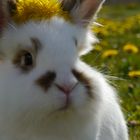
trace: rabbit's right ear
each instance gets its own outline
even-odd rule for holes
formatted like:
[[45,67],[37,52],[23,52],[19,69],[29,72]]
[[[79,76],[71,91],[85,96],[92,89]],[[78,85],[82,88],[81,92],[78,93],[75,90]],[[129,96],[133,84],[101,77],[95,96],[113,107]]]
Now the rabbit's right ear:
[[16,7],[16,0],[0,0],[0,34],[2,34],[2,32],[4,29],[4,27],[5,29],[8,23],[9,21],[10,23],[11,16]]
[[87,26],[91,24],[89,23],[93,21],[91,20],[95,18],[97,13],[100,9],[102,5],[105,1],[106,0],[59,0],[61,3],[63,10],[69,12],[75,24],[79,24],[85,27],[86,26]]

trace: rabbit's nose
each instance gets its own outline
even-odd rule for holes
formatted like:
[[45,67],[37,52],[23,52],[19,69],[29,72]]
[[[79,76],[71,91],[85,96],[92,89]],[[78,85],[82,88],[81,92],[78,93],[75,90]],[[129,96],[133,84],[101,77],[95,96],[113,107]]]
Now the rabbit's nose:
[[57,88],[61,91],[66,95],[69,95],[77,85],[79,83],[74,83],[70,84],[62,84],[64,85],[55,84]]

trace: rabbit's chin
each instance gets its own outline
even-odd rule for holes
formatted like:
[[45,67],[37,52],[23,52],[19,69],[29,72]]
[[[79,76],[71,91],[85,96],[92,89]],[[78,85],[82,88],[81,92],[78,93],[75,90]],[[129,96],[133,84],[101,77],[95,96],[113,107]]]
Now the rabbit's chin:
[[2,106],[0,102],[0,106],[1,105],[0,109],[2,116],[3,121],[0,123],[5,122],[4,130],[5,129],[13,128],[13,130],[8,130],[12,132],[10,133],[24,132],[23,128],[24,129],[28,128],[28,133],[32,132],[33,133],[39,133],[41,130],[48,134],[52,133],[48,130],[50,129],[52,130],[56,129],[55,127],[63,124],[72,125],[76,124],[76,123],[79,119],[84,121],[87,116],[94,116],[90,114],[93,113],[94,104],[90,102],[90,99],[86,93],[86,88],[81,84],[79,84],[71,94],[69,98],[69,104],[66,103],[66,96],[54,87],[51,87],[49,91],[46,93],[34,85],[34,89],[36,90],[29,92],[25,93],[26,89],[22,89],[22,94],[20,94],[20,96],[16,94],[11,96],[9,92],[8,96],[10,97],[5,97],[3,99],[5,98],[5,102],[3,101],[4,110],[2,110]]

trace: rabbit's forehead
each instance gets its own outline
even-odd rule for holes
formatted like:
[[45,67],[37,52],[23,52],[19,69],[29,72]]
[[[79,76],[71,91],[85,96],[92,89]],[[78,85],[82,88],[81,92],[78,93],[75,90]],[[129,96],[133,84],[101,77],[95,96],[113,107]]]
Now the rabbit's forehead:
[[69,44],[71,44],[75,43],[77,39],[77,35],[75,27],[64,20],[60,18],[53,18],[52,20],[48,21],[36,22],[32,22],[32,21],[20,26],[18,26],[14,25],[10,27],[12,29],[7,31],[3,37],[11,42],[8,46],[12,44],[14,45],[17,44],[21,44],[25,45],[30,43],[31,38],[37,38],[44,47],[55,47],[57,50],[58,46],[59,48],[64,45],[65,45],[65,48],[69,46]]
[[59,54],[67,55],[70,53],[74,53],[74,50],[76,50],[76,44],[77,36],[75,31],[73,27],[73,26],[66,22],[60,19],[54,18],[52,21],[44,22],[38,24],[32,23],[30,23],[25,27],[26,29],[23,28],[23,32],[26,31],[28,38],[35,38],[40,42],[42,50],[45,51],[45,49],[47,54],[47,52],[50,54],[54,55],[58,55],[59,57]]
[[[18,27],[15,27],[15,29],[11,29],[10,33],[9,30],[7,34],[3,37],[8,39],[5,40],[10,40],[5,42],[4,42],[3,46],[9,46],[9,48],[15,50],[15,48],[18,49],[30,49],[30,51],[32,47],[38,46],[39,50],[37,53],[39,53],[39,55],[44,57],[45,59],[49,60],[56,65],[56,63],[68,63],[68,61],[73,61],[77,55],[76,42],[77,44],[77,37],[75,28],[70,24],[61,19],[54,18],[52,21],[44,21],[36,23],[37,22],[30,22]],[[11,46],[12,44],[12,48]]]

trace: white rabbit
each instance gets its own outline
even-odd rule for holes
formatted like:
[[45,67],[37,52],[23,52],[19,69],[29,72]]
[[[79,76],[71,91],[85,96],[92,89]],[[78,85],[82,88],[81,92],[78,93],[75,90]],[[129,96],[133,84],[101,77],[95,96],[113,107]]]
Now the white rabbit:
[[103,75],[80,60],[81,54],[88,52],[91,45],[95,40],[91,35],[89,28],[89,22],[99,9],[104,2],[101,0],[64,0],[60,1],[63,9],[69,13],[72,19],[72,22],[60,16],[54,16],[48,19],[37,20],[29,20],[23,24],[18,24],[12,20],[11,14],[12,8],[16,9],[12,0],[10,2],[0,0],[0,29],[1,33],[0,42],[0,56],[2,60],[0,66],[0,140],[128,140],[128,137],[126,124],[116,96],[116,92],[107,82]]

